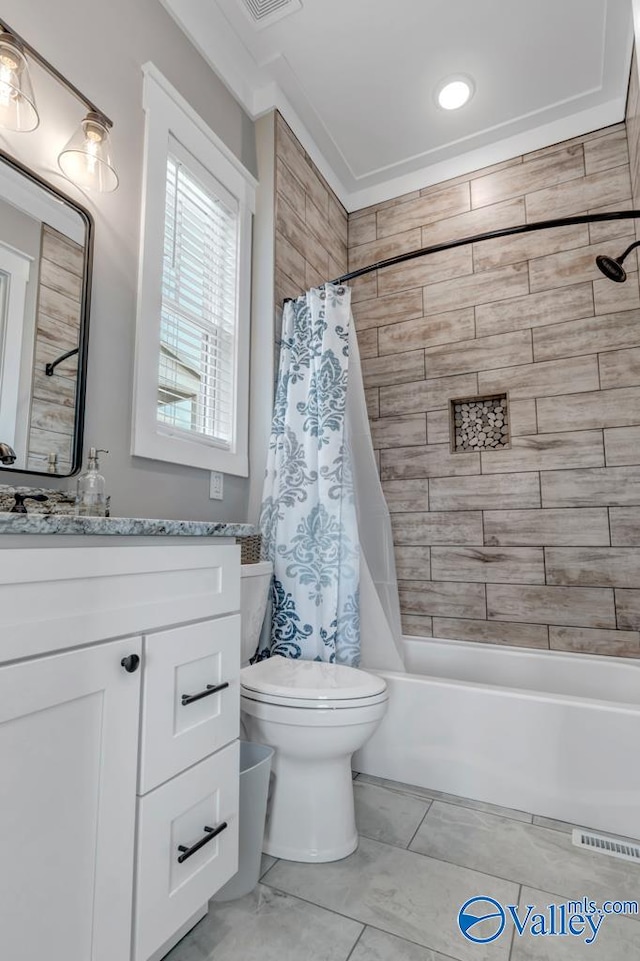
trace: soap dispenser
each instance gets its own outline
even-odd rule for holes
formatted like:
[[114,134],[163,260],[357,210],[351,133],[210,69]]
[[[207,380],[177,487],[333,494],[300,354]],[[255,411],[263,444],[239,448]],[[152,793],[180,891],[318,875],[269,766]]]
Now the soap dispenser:
[[110,453],[103,449],[98,449],[90,447],[87,469],[78,477],[75,510],[76,515],[83,516],[97,516],[102,517],[106,515],[105,479],[99,472],[98,453]]

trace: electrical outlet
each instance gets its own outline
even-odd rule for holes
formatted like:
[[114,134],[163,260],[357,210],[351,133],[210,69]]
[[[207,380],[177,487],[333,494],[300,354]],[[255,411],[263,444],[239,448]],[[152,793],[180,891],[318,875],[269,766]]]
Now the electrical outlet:
[[210,476],[210,493],[209,495],[210,499],[223,500],[223,479],[224,475],[220,472],[215,471],[211,471]]

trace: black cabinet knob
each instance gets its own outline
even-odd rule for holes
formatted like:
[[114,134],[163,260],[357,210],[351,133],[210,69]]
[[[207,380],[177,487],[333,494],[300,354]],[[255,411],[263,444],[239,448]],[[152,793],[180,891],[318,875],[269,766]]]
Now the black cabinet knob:
[[123,658],[121,661],[121,666],[129,673],[134,673],[138,668],[140,664],[140,658],[137,654],[133,654]]

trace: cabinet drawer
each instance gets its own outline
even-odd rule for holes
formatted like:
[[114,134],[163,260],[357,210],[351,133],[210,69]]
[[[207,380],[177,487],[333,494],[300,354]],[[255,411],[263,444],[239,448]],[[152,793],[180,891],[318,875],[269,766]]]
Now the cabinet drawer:
[[[238,842],[239,743],[237,741],[138,800],[138,833],[134,943],[134,961],[144,961],[167,942],[182,925],[188,921],[237,870]],[[210,834],[205,828],[218,829],[224,822],[228,826],[190,855],[190,850]],[[185,855],[181,864],[177,859]]]
[[0,606],[3,612],[0,636],[0,653],[3,660],[19,659],[120,637],[138,635],[174,624],[206,619],[240,611],[240,549],[233,545],[211,545],[208,538],[184,537],[179,545],[84,547],[52,547],[0,550]]
[[139,794],[146,793],[238,737],[239,723],[240,616],[236,614],[145,636],[144,642],[143,703],[139,787]]

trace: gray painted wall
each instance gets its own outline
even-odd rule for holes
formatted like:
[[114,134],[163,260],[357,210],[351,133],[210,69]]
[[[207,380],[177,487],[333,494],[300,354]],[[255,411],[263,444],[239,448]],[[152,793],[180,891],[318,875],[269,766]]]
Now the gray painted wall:
[[[89,358],[85,450],[91,445],[110,449],[110,455],[101,460],[114,514],[165,518],[244,520],[247,508],[248,480],[226,476],[224,501],[209,501],[209,472],[132,457],[129,452],[144,129],[141,65],[151,59],[252,173],[257,173],[254,124],[195,50],[157,0],[112,0],[107,5],[84,0],[29,0],[4,0],[1,17],[114,120],[113,142],[120,179],[119,190],[108,195],[84,194],[66,181],[57,170],[57,155],[83,116],[83,108],[37,68],[32,71],[42,119],[39,129],[31,134],[0,133],[0,146],[88,209],[95,219],[95,256]],[[7,471],[0,475],[2,483],[40,483],[39,479]],[[54,485],[64,489],[76,484],[72,479]]]

